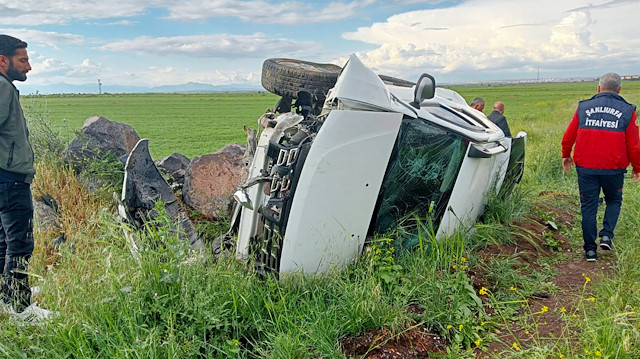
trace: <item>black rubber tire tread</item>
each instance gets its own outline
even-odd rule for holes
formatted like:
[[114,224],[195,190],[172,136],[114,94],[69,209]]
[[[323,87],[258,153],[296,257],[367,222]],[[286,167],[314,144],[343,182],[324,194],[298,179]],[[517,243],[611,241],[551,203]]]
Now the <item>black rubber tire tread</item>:
[[333,64],[322,64],[293,59],[279,58],[272,58],[264,61],[262,69],[261,80],[262,86],[268,91],[277,95],[293,98],[297,98],[298,91],[308,91],[317,98],[324,99],[329,90],[333,88],[342,69],[341,67]]

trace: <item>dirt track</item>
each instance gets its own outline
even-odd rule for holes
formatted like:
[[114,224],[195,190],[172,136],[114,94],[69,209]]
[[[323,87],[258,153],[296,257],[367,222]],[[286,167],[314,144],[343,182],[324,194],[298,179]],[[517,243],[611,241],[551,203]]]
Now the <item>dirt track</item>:
[[[514,341],[521,349],[531,345],[551,344],[555,341],[573,342],[581,330],[566,322],[569,316],[579,317],[578,304],[589,305],[590,293],[588,284],[595,281],[611,272],[614,258],[613,254],[599,252],[600,258],[595,262],[588,262],[582,258],[582,248],[570,245],[568,241],[554,226],[573,228],[577,214],[577,205],[560,193],[540,193],[541,197],[551,196],[562,197],[567,201],[567,209],[545,205],[540,205],[534,208],[529,216],[514,224],[513,228],[518,228],[515,243],[510,245],[490,246],[477,253],[485,263],[492,257],[508,255],[524,266],[537,271],[538,260],[541,256],[548,257],[555,256],[561,251],[569,254],[568,259],[552,266],[556,274],[551,280],[555,288],[552,293],[542,292],[526,298],[526,304],[518,314],[519,320],[514,320],[502,328],[495,330],[495,340],[476,349],[476,356],[480,358],[492,358],[503,351],[512,349]],[[390,358],[430,358],[429,353],[443,353],[449,343],[438,334],[430,333],[422,326],[410,327],[402,334],[394,336],[385,328],[367,332],[358,337],[344,338],[341,342],[344,354],[348,357],[385,359]],[[472,271],[474,287],[479,290],[482,286],[490,287],[480,271]],[[551,224],[535,213],[553,214],[555,224]],[[489,301],[485,299],[485,307],[488,313],[493,312]],[[558,246],[551,248],[548,244],[550,239]],[[409,311],[420,311],[420,308],[408,308]]]

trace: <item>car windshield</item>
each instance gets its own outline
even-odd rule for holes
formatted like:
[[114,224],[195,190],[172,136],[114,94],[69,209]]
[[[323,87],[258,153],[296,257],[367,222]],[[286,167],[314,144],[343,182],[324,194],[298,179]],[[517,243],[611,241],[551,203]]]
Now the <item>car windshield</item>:
[[468,141],[457,135],[446,131],[423,120],[405,119],[402,124],[398,138],[384,180],[379,201],[379,207],[374,230],[380,233],[387,231],[409,215],[415,214],[423,218],[427,215],[431,218],[434,228],[437,227],[443,215],[466,152]]

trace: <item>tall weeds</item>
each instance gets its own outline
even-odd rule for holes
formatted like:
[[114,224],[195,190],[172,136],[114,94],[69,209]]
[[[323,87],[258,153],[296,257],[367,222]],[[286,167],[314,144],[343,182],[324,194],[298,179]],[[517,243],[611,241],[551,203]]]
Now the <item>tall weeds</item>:
[[[38,327],[14,325],[10,317],[0,314],[0,357],[15,358],[342,358],[340,339],[374,329],[387,328],[396,336],[419,325],[452,342],[448,352],[440,356],[451,358],[473,357],[475,349],[490,341],[497,330],[503,332],[523,318],[515,316],[526,298],[536,291],[552,292],[549,267],[542,264],[535,270],[517,267],[509,256],[486,261],[480,252],[489,245],[501,245],[513,242],[514,223],[529,210],[541,192],[549,191],[577,197],[574,172],[563,175],[557,148],[548,144],[559,142],[561,126],[557,124],[544,131],[546,114],[528,118],[539,129],[530,133],[523,181],[509,198],[491,198],[483,221],[471,235],[462,233],[438,241],[427,218],[411,218],[409,225],[373,239],[359,259],[344,271],[318,277],[258,278],[243,264],[227,258],[215,260],[206,253],[195,253],[162,223],[169,218],[159,215],[146,231],[137,233],[138,257],[132,256],[122,231],[130,229],[119,223],[110,193],[89,190],[61,160],[58,134],[32,126],[32,139],[38,155],[37,176],[32,186],[35,199],[49,193],[59,205],[60,229],[36,228],[36,248],[30,268],[31,283],[43,289],[35,298],[41,306],[61,313],[52,323]],[[640,358],[639,310],[640,306],[640,252],[639,248],[640,206],[638,185],[628,181],[615,243],[615,273],[598,284],[590,283],[577,312],[568,314],[568,328],[580,325],[581,335],[553,344],[539,336],[525,348],[522,342],[503,352],[502,357],[595,357]],[[579,224],[566,230],[572,241],[579,241]],[[57,247],[50,240],[62,233],[68,240]],[[107,165],[97,172],[117,172]],[[527,315],[534,319],[540,314],[531,309]],[[482,275],[482,288],[473,283]],[[571,314],[580,315],[574,323]]]

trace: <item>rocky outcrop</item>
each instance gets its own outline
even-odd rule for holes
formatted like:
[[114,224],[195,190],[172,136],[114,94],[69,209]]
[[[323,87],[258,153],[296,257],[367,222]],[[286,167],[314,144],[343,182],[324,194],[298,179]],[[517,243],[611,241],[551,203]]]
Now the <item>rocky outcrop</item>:
[[184,184],[185,178],[185,174],[190,163],[190,159],[181,154],[175,152],[170,155],[157,162],[156,165],[159,169],[163,171],[169,175],[169,183],[174,189],[181,188]]
[[72,163],[73,167],[78,171],[82,171],[86,166],[89,161],[104,158],[108,153],[118,158],[120,158],[129,154],[140,139],[140,137],[131,125],[111,121],[101,116],[92,116],[86,120],[80,132],[71,142],[64,152],[64,157],[66,161]]
[[44,195],[39,198],[34,198],[33,205],[34,203],[34,215],[35,225],[42,231],[61,231],[61,226],[58,217],[58,206],[56,201],[49,195]]
[[235,144],[230,144],[214,154],[209,154],[193,158],[187,169],[183,191],[183,199],[185,204],[214,218],[218,218],[224,213],[229,213],[233,193],[239,184],[247,178],[247,171],[244,158],[245,147]]

